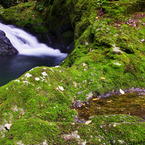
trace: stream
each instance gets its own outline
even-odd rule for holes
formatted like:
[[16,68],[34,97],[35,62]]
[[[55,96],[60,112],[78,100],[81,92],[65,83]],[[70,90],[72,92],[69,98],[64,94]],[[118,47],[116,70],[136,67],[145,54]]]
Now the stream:
[[65,59],[67,55],[66,53],[62,53],[57,49],[53,49],[42,43],[39,43],[36,37],[28,33],[21,29],[15,27],[11,25],[7,25],[0,23],[0,31],[1,29],[4,33],[5,31],[6,36],[11,42],[14,47],[19,51],[19,54],[14,56],[0,56],[0,86],[4,85],[12,80],[17,78],[19,77],[27,71],[34,67],[39,66],[47,66],[49,67],[58,65],[59,63]]

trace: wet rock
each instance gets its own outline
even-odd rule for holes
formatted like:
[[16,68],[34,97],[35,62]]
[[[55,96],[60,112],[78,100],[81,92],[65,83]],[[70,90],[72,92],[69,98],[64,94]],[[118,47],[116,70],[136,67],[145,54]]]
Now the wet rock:
[[74,36],[73,31],[69,30],[67,31],[66,31],[60,34],[56,39],[54,47],[55,49],[59,49],[62,53],[68,53],[72,52],[73,48],[74,50],[73,42],[73,38]]
[[6,36],[4,32],[0,30],[0,55],[14,55],[18,54],[18,52],[11,43],[10,41]]

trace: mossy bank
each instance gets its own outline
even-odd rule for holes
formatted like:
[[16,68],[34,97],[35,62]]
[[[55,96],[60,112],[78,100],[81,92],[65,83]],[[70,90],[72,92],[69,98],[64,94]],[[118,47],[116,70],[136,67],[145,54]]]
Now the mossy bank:
[[[145,89],[145,8],[144,10],[145,2],[141,0],[130,1],[126,0],[122,1],[100,1],[80,0],[76,1],[72,0],[56,0],[52,1],[41,1],[37,2],[31,1],[14,6],[7,9],[0,9],[3,20],[21,27],[31,26],[35,32],[54,34],[58,35],[70,29],[74,31],[74,51],[61,63],[59,67],[37,67],[27,72],[19,78],[0,88],[0,109],[2,113],[0,115],[0,123],[1,144],[88,144],[143,144],[145,141],[144,132],[145,134],[145,125],[141,118],[134,117],[129,115],[102,115],[89,118],[89,122],[82,124],[75,123],[74,119],[77,118],[77,112],[71,109],[71,103],[75,100],[79,100],[86,101],[89,97],[96,96],[121,89],[122,91],[131,87]],[[8,132],[4,128],[6,124],[12,125]],[[67,29],[64,30],[64,24]],[[144,98],[141,102],[144,104]],[[9,16],[11,12],[12,17]],[[61,19],[60,23],[57,22]]]

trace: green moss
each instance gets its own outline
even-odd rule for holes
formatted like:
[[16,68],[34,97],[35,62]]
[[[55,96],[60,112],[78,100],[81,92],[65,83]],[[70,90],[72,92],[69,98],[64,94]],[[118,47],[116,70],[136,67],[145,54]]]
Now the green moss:
[[[58,68],[37,67],[27,72],[19,78],[0,88],[0,112],[1,110],[0,119],[1,124],[0,129],[1,137],[0,144],[15,144],[20,141],[25,144],[42,144],[46,140],[48,144],[81,144],[86,141],[89,144],[122,144],[143,144],[145,140],[144,136],[145,130],[144,122],[140,122],[140,118],[134,117],[127,115],[111,115],[95,116],[89,125],[74,123],[74,119],[78,113],[70,108],[71,104],[74,100],[79,100],[86,101],[90,93],[96,96],[110,92],[114,90],[125,89],[135,87],[145,88],[145,56],[144,58],[145,48],[144,37],[145,35],[144,18],[140,15],[144,13],[144,9],[141,5],[142,1],[106,1],[102,6],[103,15],[99,15],[101,8],[98,4],[99,1],[83,0],[76,1],[72,0],[67,1],[61,0],[52,1],[40,1],[36,4],[32,1],[15,6],[5,10],[1,16],[9,22],[24,27],[30,24],[37,32],[45,32],[47,28],[54,33],[59,33],[63,24],[70,24],[74,29],[74,38],[75,50],[62,62]],[[144,108],[144,102],[143,98],[137,97],[128,98],[125,96],[123,97],[106,98],[106,102],[101,101],[93,106],[92,111],[102,103],[103,105],[102,110],[96,109],[98,114],[116,114],[125,113],[135,115],[138,113],[137,107]],[[128,19],[135,19],[140,21],[137,26],[132,26]],[[7,133],[3,128],[6,123],[12,123],[11,129]],[[127,106],[124,106],[124,112],[121,112],[120,108],[123,107],[125,100]],[[63,34],[65,38],[69,36],[68,32]],[[132,14],[140,14],[138,19]],[[79,141],[75,136],[80,136]],[[138,6],[136,11],[134,6]],[[69,140],[67,135],[71,136]],[[14,14],[12,18],[10,14]],[[138,103],[134,102],[138,99]],[[109,107],[114,105],[114,108]],[[128,110],[125,109],[129,106]]]
[[122,142],[127,143],[143,143],[145,139],[143,134],[144,134],[145,129],[144,128],[144,123],[140,122],[135,122],[140,120],[136,117],[132,117],[127,115],[117,115],[113,116],[109,115],[111,116],[98,116],[93,118],[91,124],[87,125],[83,124],[71,123],[57,123],[47,122],[36,118],[22,119],[19,120],[15,122],[16,123],[11,126],[11,128],[4,138],[0,140],[0,143],[11,144],[23,143],[24,144],[43,144],[44,142],[50,144],[80,144],[84,142],[84,143],[91,144],[97,144],[101,145],[103,143],[109,144],[114,143],[118,143],[118,144]]
[[[85,26],[83,16],[80,17],[83,19],[76,23],[76,28],[75,35],[77,36],[75,40],[75,49],[66,59],[62,64],[64,66],[72,66],[73,69],[79,69],[84,77],[85,76],[84,67],[82,67],[82,64],[85,63],[87,64],[88,68],[86,68],[88,75],[86,78],[80,79],[80,81],[86,80],[90,73],[94,74],[99,71],[99,77],[104,77],[106,78],[105,82],[101,80],[96,80],[94,76],[91,76],[91,80],[95,80],[94,82],[91,82],[91,89],[93,89],[89,91],[95,92],[96,90],[100,93],[104,93],[110,90],[120,88],[128,88],[132,86],[137,87],[144,87],[144,74],[143,75],[144,69],[144,45],[141,41],[144,37],[144,27],[140,26],[140,29],[128,25],[123,21],[119,23],[112,20],[110,22],[110,16],[114,18],[115,13],[110,14],[107,10],[105,10],[105,15],[95,21],[94,16],[95,15],[91,15],[88,19],[93,20],[89,25]],[[120,15],[127,18],[124,14],[125,9],[121,14],[121,8],[125,8],[128,6],[121,3],[122,7],[118,10]],[[120,3],[116,2],[116,3],[112,2],[112,5],[120,7]],[[107,9],[110,8],[108,4],[102,6]],[[120,53],[114,50],[119,48]],[[112,13],[116,10],[112,9]],[[92,87],[96,85],[96,89]],[[95,68],[96,72],[92,69]],[[80,24],[80,29],[78,28]],[[109,18],[107,14],[109,14]],[[86,87],[87,89],[87,84]]]
[[[72,121],[72,116],[70,115],[74,114],[74,111],[69,108],[72,100],[74,96],[68,97],[67,98],[66,92],[60,89],[62,88],[65,90],[70,81],[69,79],[67,83],[67,79],[64,80],[63,76],[61,76],[61,72],[57,75],[53,74],[52,71],[49,68],[47,72],[49,77],[44,78],[46,77],[40,73],[43,73],[43,69],[38,69],[37,71],[35,70],[30,72],[30,74],[34,77],[28,78],[25,75],[17,81],[14,81],[11,86],[7,91],[7,93],[5,92],[1,93],[1,104],[4,100],[6,102],[1,105],[2,109],[6,107],[9,102],[12,105],[4,112],[11,112],[12,108],[10,107],[15,106],[19,107],[23,106],[23,108],[28,116],[32,116],[37,115],[41,118],[46,119],[44,120],[59,121],[64,121],[62,120],[68,121]],[[60,83],[58,83],[59,81],[57,80],[62,79]],[[66,84],[63,84],[63,81],[66,81]],[[10,95],[9,92],[14,92]],[[43,112],[48,112],[44,114]],[[41,78],[39,75],[41,74]],[[56,71],[59,72],[59,70]],[[20,102],[19,103],[19,104],[16,103]],[[36,75],[39,74],[38,76]]]
[[1,15],[4,11],[4,8],[0,5],[0,13]]
[[21,119],[15,122],[15,123],[11,128],[10,132],[7,133],[7,135],[3,141],[5,141],[6,144],[16,144],[20,141],[25,144],[38,144],[43,142],[47,139],[46,138],[48,139],[48,143],[52,143],[51,144],[55,142],[55,143],[58,141],[56,141],[60,132],[59,127],[54,123],[43,121],[39,119],[35,118],[31,118],[27,119]]
[[42,17],[38,12],[34,10],[35,4],[34,0],[29,2],[25,3],[18,4],[20,5],[10,7],[10,8],[4,10],[4,11],[1,15],[2,18],[9,23],[14,24],[18,26],[23,28],[27,28],[28,26],[32,28],[35,32],[39,32],[43,33],[47,31],[47,30],[44,24]]

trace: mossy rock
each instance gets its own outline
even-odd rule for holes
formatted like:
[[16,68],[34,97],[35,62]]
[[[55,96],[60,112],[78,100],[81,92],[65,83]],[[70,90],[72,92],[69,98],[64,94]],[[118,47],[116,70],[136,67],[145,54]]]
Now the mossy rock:
[[91,123],[89,124],[84,124],[72,123],[68,122],[62,123],[63,122],[57,123],[44,121],[36,118],[22,119],[20,119],[13,124],[8,132],[7,131],[5,132],[6,136],[1,139],[0,143],[11,144],[32,144],[69,144],[81,144],[85,143],[90,144],[97,144],[101,145],[102,143],[111,144],[118,144],[122,143],[127,144],[134,144],[132,143],[140,144],[144,142],[145,140],[144,135],[143,135],[145,131],[145,124],[142,122],[140,122],[140,119],[136,117],[132,117],[127,115],[112,115],[106,116],[108,115],[104,116],[99,116],[95,117],[89,121]]
[[[71,109],[71,103],[75,100],[79,100],[86,101],[90,93],[97,96],[116,90],[122,89],[123,90],[134,87],[145,88],[145,42],[144,44],[145,28],[144,26],[145,20],[139,17],[140,23],[137,27],[127,24],[127,20],[133,17],[132,13],[137,11],[127,12],[128,8],[138,4],[138,1],[115,1],[106,1],[101,7],[105,14],[98,17],[98,12],[101,8],[95,1],[86,0],[72,1],[60,1],[56,0],[53,4],[52,1],[46,1],[47,6],[37,11],[33,1],[6,9],[2,16],[8,21],[23,27],[28,24],[41,31],[43,31],[44,26],[51,26],[49,31],[51,30],[57,34],[61,34],[63,21],[66,24],[70,23],[75,33],[74,43],[75,49],[60,65],[62,66],[52,68],[44,67],[37,67],[27,72],[19,78],[0,88],[0,108],[2,112],[0,116],[1,144],[14,144],[19,143],[30,144],[42,144],[46,142],[49,144],[80,144],[84,143],[93,144],[122,144],[143,144],[145,141],[144,132],[145,134],[145,125],[140,118],[129,116],[131,115],[106,115],[89,118],[90,122],[88,125],[75,123],[73,119],[77,117],[77,112]],[[4,124],[12,124],[11,128],[7,133],[4,129]],[[36,23],[34,23],[33,18],[34,11],[36,15]],[[38,23],[42,24],[42,30],[40,28]],[[79,141],[73,136],[80,137]],[[12,13],[17,14],[10,18]],[[49,18],[46,23],[43,21],[47,18]],[[23,11],[23,15],[21,18],[20,15]],[[58,23],[60,19],[62,19],[60,23]],[[141,9],[143,14],[144,9]],[[118,49],[119,53],[115,50]],[[65,9],[65,11],[59,12]]]
[[35,2],[33,1],[29,1],[31,2],[21,3],[19,5],[10,7],[11,8],[5,9],[4,8],[4,12],[1,14],[1,18],[5,21],[4,22],[13,24],[18,26],[19,27],[24,28],[30,31],[31,29],[31,33],[39,32],[40,33],[46,33],[47,31],[47,30],[43,22],[42,18],[38,12],[34,10],[35,4]]

